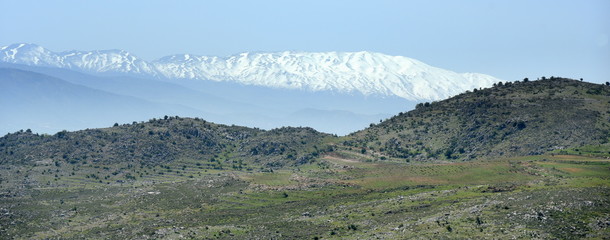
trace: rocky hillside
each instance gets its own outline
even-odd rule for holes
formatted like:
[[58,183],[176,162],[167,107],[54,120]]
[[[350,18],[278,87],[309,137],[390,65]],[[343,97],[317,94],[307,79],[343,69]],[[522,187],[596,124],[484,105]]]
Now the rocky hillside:
[[452,160],[466,160],[480,158],[542,154],[554,150],[591,145],[607,144],[610,138],[610,87],[569,79],[552,77],[536,81],[530,81],[499,83],[488,89],[475,89],[446,100],[438,102],[419,104],[415,110],[400,114],[369,128],[352,134],[343,144],[352,147],[362,148],[362,151],[376,152],[387,157],[403,158],[415,160],[441,159]]
[[233,168],[238,169],[255,166],[274,167],[288,166],[306,163],[321,152],[315,146],[329,135],[318,132],[310,128],[283,128],[267,131],[244,127],[220,125],[197,119],[173,117],[167,117],[163,119],[153,119],[148,122],[119,125],[110,128],[85,130],[73,132],[63,131],[51,136],[34,134],[28,130],[6,135],[0,139],[0,164],[32,164],[44,162],[54,163],[58,165],[64,164],[85,165],[108,165],[129,163],[135,166],[168,164],[178,160],[186,159],[206,164],[215,169]]
[[544,80],[498,84],[493,88],[470,91],[444,101],[421,104],[413,111],[402,113],[378,124],[343,138],[335,138],[308,128],[283,128],[267,131],[259,129],[215,124],[199,119],[171,117],[151,120],[145,123],[117,124],[111,128],[86,130],[71,132],[63,131],[51,136],[34,134],[29,131],[20,131],[0,138],[0,163],[17,164],[21,163],[50,162],[78,164],[101,164],[130,163],[138,165],[157,165],[182,160],[204,163],[213,168],[273,167],[294,166],[309,162],[330,147],[326,143],[339,141],[348,148],[368,155],[409,160],[468,160],[493,157],[535,155],[557,150],[595,145],[607,145],[610,138],[610,87],[562,78],[554,78]]

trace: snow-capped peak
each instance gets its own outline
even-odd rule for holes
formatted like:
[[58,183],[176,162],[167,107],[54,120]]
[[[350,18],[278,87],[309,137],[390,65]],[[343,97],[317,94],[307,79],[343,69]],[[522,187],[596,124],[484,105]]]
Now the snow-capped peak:
[[20,43],[0,48],[0,57],[3,62],[50,67],[54,67],[72,69],[95,73],[122,73],[137,74],[156,75],[154,68],[147,62],[138,58],[123,50],[107,50],[84,52],[86,51],[68,51],[57,53],[48,50],[35,44],[30,44]]
[[242,53],[226,57],[206,56],[199,56],[191,54],[183,54],[167,56],[149,63],[125,51],[120,50],[82,51],[70,51],[55,53],[34,44],[15,44],[0,48],[0,57],[3,62],[74,69],[94,73],[108,73],[135,74],[173,79],[188,79],[238,82],[244,84],[278,88],[299,89],[311,91],[326,91],[360,93],[366,95],[396,96],[411,100],[439,100],[473,88],[487,87],[500,80],[487,75],[472,73],[461,74],[431,66],[417,60],[400,56],[393,56],[372,52],[295,52],[291,51],[264,53]]
[[34,65],[49,66],[59,67],[58,62],[59,60],[55,54],[48,50],[40,46],[35,44],[23,43],[18,43],[20,44],[15,44],[4,47],[0,50],[0,55],[1,59],[5,62],[22,63],[30,65]]
[[73,51],[63,52],[62,55],[65,63],[70,67],[95,72],[114,72],[127,73],[144,74],[157,75],[154,69],[150,64],[123,50],[103,50],[99,51],[93,51],[89,52]]
[[397,96],[411,100],[436,100],[448,97],[470,89],[490,86],[499,80],[487,75],[477,74],[461,74],[430,66],[417,60],[400,56],[393,56],[371,52],[290,52],[286,51],[269,53],[242,53],[223,58],[206,56],[178,55],[163,58],[153,62],[156,68],[162,76],[170,78],[205,79],[219,81],[232,81],[247,84],[278,88],[301,89],[313,91],[326,91],[355,92],[367,95],[376,95]]

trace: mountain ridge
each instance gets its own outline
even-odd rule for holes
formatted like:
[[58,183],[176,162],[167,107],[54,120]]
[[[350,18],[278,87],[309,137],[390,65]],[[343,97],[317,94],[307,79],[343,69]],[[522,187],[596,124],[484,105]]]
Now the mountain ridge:
[[317,91],[357,92],[366,95],[396,96],[410,100],[438,100],[455,95],[465,90],[482,87],[488,87],[501,80],[488,75],[475,73],[457,73],[428,65],[420,61],[410,58],[363,51],[359,52],[307,52],[291,51],[264,53],[242,53],[224,57],[201,56],[190,54],[180,54],[172,55],[148,62],[124,50],[68,51],[56,53],[34,44],[21,43],[0,47],[0,61],[21,64],[65,68],[100,74],[129,74],[155,78],[204,80],[238,82],[242,84],[278,88]]
[[116,122],[130,122],[136,119],[144,117],[150,118],[164,114],[194,116],[208,114],[199,110],[178,104],[162,103],[150,101],[132,96],[120,94],[89,87],[44,74],[16,69],[0,67],[0,108],[5,114],[0,120],[0,132],[8,132],[12,130],[29,128],[35,131],[48,133],[63,130],[70,130],[106,126]]

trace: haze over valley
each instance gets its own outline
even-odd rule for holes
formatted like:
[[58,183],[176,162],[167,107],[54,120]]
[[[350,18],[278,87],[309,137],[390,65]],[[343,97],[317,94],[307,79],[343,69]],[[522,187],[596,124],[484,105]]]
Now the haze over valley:
[[[28,128],[40,133],[53,133],[57,131],[109,126],[114,123],[129,123],[133,121],[142,121],[167,115],[199,117],[220,123],[241,125],[268,129],[286,126],[309,126],[324,132],[343,135],[353,132],[401,111],[412,109],[416,103],[439,100],[471,89],[488,87],[501,80],[488,75],[473,73],[457,73],[430,66],[411,58],[364,52],[334,52],[318,53],[296,52],[264,53],[245,53],[224,58],[183,55],[174,55],[150,62],[146,62],[127,52],[119,50],[52,52],[35,44],[13,44],[0,48],[0,53],[4,75],[4,84],[21,81],[31,75],[42,74],[54,80],[54,84],[40,87],[52,94],[62,93],[63,100],[72,98],[69,104],[57,102],[52,109],[35,101],[42,99],[49,104],[57,99],[24,84],[13,84],[2,89],[4,94],[20,91],[19,96],[30,99],[17,105],[9,101],[2,102],[12,117],[4,119],[2,131],[11,132]],[[122,96],[125,104],[101,99],[99,95],[91,94],[80,95],[61,84]],[[131,107],[133,100],[148,107]],[[82,106],[88,101],[96,101],[95,105]],[[19,75],[13,69],[20,69]],[[28,109],[29,113],[21,110]]]

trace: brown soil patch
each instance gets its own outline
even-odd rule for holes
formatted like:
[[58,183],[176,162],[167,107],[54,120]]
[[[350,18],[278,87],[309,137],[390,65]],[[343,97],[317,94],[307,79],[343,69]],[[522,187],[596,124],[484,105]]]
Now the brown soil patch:
[[360,161],[353,159],[349,159],[341,158],[333,156],[327,155],[328,156],[324,156],[323,159],[330,160],[335,160],[343,162],[352,163],[360,163]]
[[579,168],[561,168],[559,169],[567,172],[574,173],[585,171],[583,169]]

